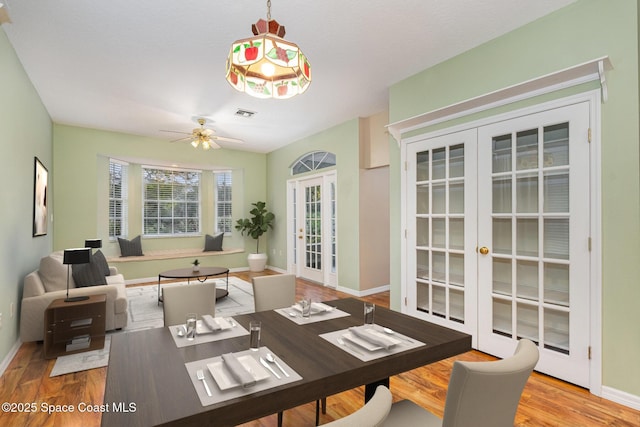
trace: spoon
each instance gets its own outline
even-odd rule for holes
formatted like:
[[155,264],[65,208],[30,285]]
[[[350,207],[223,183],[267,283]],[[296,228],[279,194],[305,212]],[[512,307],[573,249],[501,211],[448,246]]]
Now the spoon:
[[271,353],[267,353],[265,356],[266,360],[271,363],[274,363],[286,377],[289,377],[290,376],[282,367]]
[[395,333],[392,329],[385,327],[382,328],[384,332],[391,335]]
[[178,327],[177,330],[177,336],[179,337],[183,337],[184,335],[183,329],[180,327]]

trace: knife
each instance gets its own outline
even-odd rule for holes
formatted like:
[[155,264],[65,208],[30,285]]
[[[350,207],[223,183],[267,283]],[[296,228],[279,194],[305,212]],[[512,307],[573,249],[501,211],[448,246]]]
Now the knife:
[[271,372],[277,379],[281,379],[280,375],[261,357],[259,359],[261,364]]
[[275,358],[274,357],[274,362],[278,368],[279,368],[286,377],[290,377],[290,376],[283,368]]

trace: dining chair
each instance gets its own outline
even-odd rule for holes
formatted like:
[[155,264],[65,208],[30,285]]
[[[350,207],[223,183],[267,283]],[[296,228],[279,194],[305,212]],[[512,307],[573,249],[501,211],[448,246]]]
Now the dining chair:
[[[392,395],[388,388],[382,385],[379,385],[371,399],[361,408],[355,412],[345,417],[322,425],[324,426],[339,427],[377,427],[386,425],[385,420],[389,413],[392,406]],[[396,426],[402,426],[400,424]]]
[[163,304],[164,326],[176,325],[185,323],[186,315],[190,313],[197,313],[199,318],[204,314],[209,314],[215,317],[216,287],[215,282],[199,283],[184,285],[166,285],[162,287],[163,297]]
[[288,307],[292,306],[295,302],[295,298],[296,278],[295,274],[278,274],[265,276],[253,277],[252,282],[254,297],[254,304],[256,312]]
[[[252,282],[254,297],[255,312],[291,307],[295,302],[296,294],[296,278],[295,274],[279,274],[272,275],[253,277]],[[316,425],[319,425],[319,414],[321,409],[323,414],[326,413],[326,397],[316,401]],[[283,412],[278,412],[278,426],[282,425]]]
[[384,425],[393,426],[449,427],[473,426],[478,427],[513,427],[515,416],[523,389],[539,358],[538,348],[533,342],[527,339],[520,340],[513,356],[495,362],[473,362],[455,361],[453,368],[447,394],[443,418],[441,419],[409,400],[404,400],[394,403]]

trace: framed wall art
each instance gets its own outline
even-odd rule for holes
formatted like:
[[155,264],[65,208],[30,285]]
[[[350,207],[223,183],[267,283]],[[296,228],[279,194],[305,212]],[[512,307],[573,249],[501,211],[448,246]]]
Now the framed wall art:
[[33,217],[33,237],[47,235],[48,221],[48,171],[44,165],[35,156],[34,177],[34,194]]

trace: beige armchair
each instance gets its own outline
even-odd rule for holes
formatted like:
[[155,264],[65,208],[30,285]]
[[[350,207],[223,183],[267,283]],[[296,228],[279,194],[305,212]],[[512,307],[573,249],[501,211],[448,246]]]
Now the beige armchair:
[[408,400],[403,400],[394,404],[385,422],[389,426],[456,427],[513,427],[515,416],[523,389],[539,358],[538,347],[528,339],[521,339],[513,356],[499,361],[491,362],[455,362],[450,379],[446,400],[443,420]]
[[184,324],[186,319],[186,315],[190,313],[197,313],[199,318],[204,314],[208,314],[215,317],[216,285],[214,282],[183,285],[167,285],[162,287],[163,297],[163,303],[164,325],[169,326],[173,325]]

